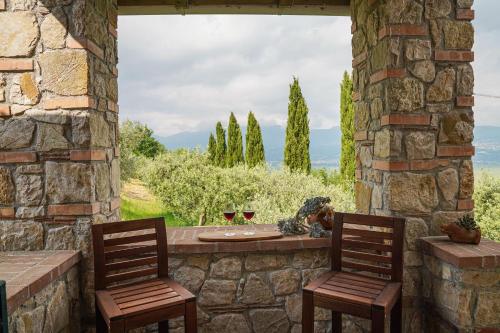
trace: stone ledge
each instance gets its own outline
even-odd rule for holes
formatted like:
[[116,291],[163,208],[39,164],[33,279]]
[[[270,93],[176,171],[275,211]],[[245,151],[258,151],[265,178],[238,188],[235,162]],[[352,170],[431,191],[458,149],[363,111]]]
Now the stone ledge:
[[307,235],[297,236],[287,236],[279,239],[258,241],[242,242],[202,242],[197,239],[197,235],[203,232],[218,231],[228,231],[239,230],[237,231],[251,230],[268,231],[277,229],[277,225],[248,225],[246,226],[191,227],[177,228],[167,228],[168,242],[168,251],[173,254],[178,253],[219,253],[232,252],[237,253],[241,252],[270,251],[285,251],[302,249],[327,248],[331,246],[331,242],[329,238],[316,239],[311,238]]
[[436,257],[459,268],[500,268],[500,243],[486,239],[482,239],[479,245],[460,244],[452,242],[447,236],[434,236],[430,237],[426,237],[421,239],[422,248],[425,253]]
[[26,301],[65,273],[80,261],[80,251],[34,251],[32,252],[0,252],[0,274],[1,278],[6,280],[7,290],[7,300],[8,312],[11,313],[18,307]]
[[[198,240],[197,236],[201,233],[215,231],[251,231],[255,230],[262,231],[274,231],[278,229],[276,225],[270,224],[266,225],[217,226],[195,227],[167,227],[168,247],[168,254],[197,254],[220,253],[236,253],[249,252],[272,251],[285,251],[307,249],[313,249],[328,248],[332,245],[330,238],[319,238],[321,239],[310,238],[307,234],[299,236],[288,236],[278,239],[257,241],[239,242],[203,242]],[[139,234],[142,232],[131,232],[126,235],[132,235]],[[116,234],[118,238],[124,234]]]

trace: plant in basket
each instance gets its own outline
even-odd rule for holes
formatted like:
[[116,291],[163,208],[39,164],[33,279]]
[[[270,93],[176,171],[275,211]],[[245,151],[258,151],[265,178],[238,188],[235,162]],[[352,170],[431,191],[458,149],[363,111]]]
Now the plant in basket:
[[462,243],[475,244],[479,244],[481,239],[481,231],[479,227],[474,219],[471,215],[466,215],[458,219],[456,222],[448,223],[441,225],[441,232],[446,233],[453,242]]

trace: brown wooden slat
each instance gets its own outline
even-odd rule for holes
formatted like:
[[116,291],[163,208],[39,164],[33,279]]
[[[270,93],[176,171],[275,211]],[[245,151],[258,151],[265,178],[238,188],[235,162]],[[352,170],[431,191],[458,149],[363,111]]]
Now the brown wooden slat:
[[152,291],[146,292],[145,292],[138,294],[120,298],[115,298],[115,301],[118,305],[132,301],[143,299],[149,297],[158,296],[168,294],[174,292],[171,288],[166,288],[162,289]]
[[134,256],[141,255],[145,255],[149,253],[156,253],[156,249],[157,249],[156,245],[149,245],[147,246],[139,246],[128,248],[124,248],[107,252],[104,255],[106,260]]
[[377,288],[367,287],[365,283],[361,285],[358,283],[352,283],[355,281],[348,281],[336,279],[334,279],[327,281],[326,284],[334,286],[338,286],[350,289],[363,291],[369,293],[376,295],[380,294],[380,293],[383,288],[379,289]]
[[359,303],[363,304],[368,305],[372,304],[373,300],[370,298],[353,295],[347,295],[343,293],[327,289],[321,288],[321,287],[316,289],[315,293],[318,293],[324,296],[329,297],[335,299],[342,300],[353,303]]
[[138,300],[132,301],[125,303],[120,304],[118,305],[122,312],[127,312],[131,310],[129,309],[140,307],[145,308],[149,308],[153,306],[149,304],[153,304],[157,302],[164,301],[174,298],[180,298],[182,299],[177,293],[173,292],[171,293],[149,297]]
[[349,214],[344,214],[343,221],[344,223],[360,225],[375,226],[380,227],[393,228],[394,223],[393,218],[387,217],[369,215]]
[[159,218],[153,218],[151,219],[147,219],[131,221],[127,221],[108,223],[101,224],[103,232],[103,234],[107,234],[120,233],[141,230],[154,229],[155,225]]
[[107,319],[116,318],[121,316],[122,312],[116,304],[111,296],[108,291],[102,290],[96,290],[96,302],[98,307],[103,315]]
[[114,299],[118,301],[120,299],[124,297],[126,297],[136,295],[143,293],[162,289],[169,288],[168,286],[161,284],[163,285],[157,285],[129,291],[124,292],[114,295],[113,296]]
[[106,283],[108,284],[125,280],[131,279],[133,278],[144,277],[156,274],[157,273],[157,269],[156,267],[154,268],[143,269],[113,274],[106,276]]
[[126,244],[130,244],[156,240],[156,233],[149,233],[147,234],[139,235],[123,237],[114,238],[106,239],[104,241],[104,246],[107,247]]
[[347,288],[335,285],[326,284],[322,284],[321,288],[331,290],[342,293],[346,294],[347,296],[345,297],[349,297],[348,295],[354,295],[362,297],[369,298],[374,300],[375,299],[377,295],[358,290],[352,289]]
[[378,243],[361,241],[356,240],[344,239],[342,241],[342,247],[345,248],[352,248],[365,249],[382,251],[387,252],[392,252],[392,246],[390,245]]
[[387,309],[391,309],[401,295],[402,288],[401,283],[397,282],[398,283],[389,283],[385,289],[382,292],[376,299],[374,302],[375,305],[381,306]]
[[179,296],[178,296],[170,298],[147,304],[147,306],[143,305],[141,305],[129,308],[122,310],[122,311],[125,315],[130,314],[138,315],[139,314],[146,312],[152,311],[158,308],[169,306],[170,307],[174,305],[184,303],[184,300]]
[[346,278],[346,279],[358,281],[370,283],[384,287],[388,282],[387,280],[379,279],[371,277],[360,275],[355,273],[339,272],[335,275],[335,277]]
[[304,289],[306,289],[312,291],[313,291],[318,287],[325,282],[336,273],[334,272],[327,272],[325,273],[324,273],[316,279],[308,284]]
[[136,267],[150,265],[156,265],[157,263],[157,256],[153,256],[149,257],[129,260],[125,260],[117,262],[110,263],[105,265],[106,274],[112,271]]
[[389,263],[389,265],[392,261],[392,257],[368,253],[354,251],[346,250],[342,250],[342,256],[345,257],[367,261],[369,261],[381,263]]
[[351,262],[349,261],[342,261],[342,266],[348,268],[364,271],[376,273],[380,274],[391,275],[392,269],[383,267],[365,264]]
[[144,327],[144,323],[149,323],[156,322],[160,320],[164,320],[167,318],[174,318],[182,316],[185,314],[185,306],[182,301],[177,304],[171,304],[166,307],[158,307],[154,309],[148,309],[141,311],[137,311],[128,315],[125,324],[125,333],[135,328]]
[[336,283],[341,283],[343,284],[366,288],[379,292],[385,287],[377,284],[372,284],[365,282],[355,280],[340,278],[342,277],[334,277],[329,281],[327,282]]
[[110,294],[114,296],[122,293],[125,292],[136,290],[147,287],[159,285],[163,285],[165,284],[162,280],[154,279],[155,280],[151,280],[138,284],[139,283],[134,283],[129,286],[120,286],[109,288],[109,290]]
[[391,240],[393,237],[393,233],[377,231],[361,229],[349,228],[344,227],[343,230],[343,234],[358,236],[364,237],[367,238],[382,239],[386,239]]

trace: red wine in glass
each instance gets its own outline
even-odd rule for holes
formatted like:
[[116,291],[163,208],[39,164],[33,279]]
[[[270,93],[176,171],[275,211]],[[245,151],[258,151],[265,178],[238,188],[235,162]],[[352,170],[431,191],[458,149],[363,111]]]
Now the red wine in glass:
[[243,210],[243,215],[246,220],[250,220],[254,217],[255,213],[255,211],[251,210],[245,210],[244,212]]
[[233,210],[234,211],[224,211],[224,213],[223,213],[225,218],[230,222],[233,220],[236,214],[237,213]]

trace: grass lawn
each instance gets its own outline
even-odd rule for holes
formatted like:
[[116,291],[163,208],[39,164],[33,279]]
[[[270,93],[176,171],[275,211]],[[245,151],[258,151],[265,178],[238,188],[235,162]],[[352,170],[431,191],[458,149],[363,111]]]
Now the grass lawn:
[[130,220],[154,217],[164,217],[167,225],[170,226],[185,226],[193,224],[176,217],[165,209],[157,198],[153,196],[141,182],[137,180],[131,180],[130,182],[126,183],[122,186],[121,197],[121,216],[122,220]]

